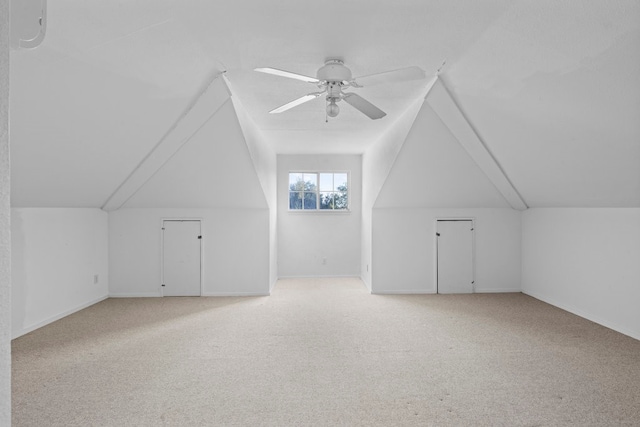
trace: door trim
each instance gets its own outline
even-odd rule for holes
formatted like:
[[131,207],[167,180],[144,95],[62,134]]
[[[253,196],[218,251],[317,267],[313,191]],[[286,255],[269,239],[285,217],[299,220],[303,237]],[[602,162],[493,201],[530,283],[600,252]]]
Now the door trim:
[[438,221],[471,221],[472,233],[472,293],[476,293],[476,262],[475,225],[475,217],[436,217],[434,220],[434,230],[433,234],[434,242],[434,275],[435,293],[438,294],[438,242],[437,229]]
[[164,221],[177,221],[181,222],[190,221],[196,221],[200,222],[200,233],[203,237],[200,241],[200,296],[204,296],[204,265],[203,263],[204,259],[203,231],[204,220],[202,218],[192,217],[186,217],[182,218],[178,217],[163,217],[160,221],[160,270],[161,268],[160,276],[159,291],[160,297],[164,297],[164,287],[162,286],[164,282]]

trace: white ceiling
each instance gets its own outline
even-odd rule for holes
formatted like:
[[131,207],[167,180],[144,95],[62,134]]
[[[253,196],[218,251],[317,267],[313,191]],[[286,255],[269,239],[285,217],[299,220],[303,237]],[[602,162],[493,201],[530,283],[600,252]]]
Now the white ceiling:
[[432,76],[446,59],[441,77],[468,120],[529,206],[640,206],[640,3],[636,0],[499,1],[451,0],[366,1],[362,0],[307,2],[297,0],[214,2],[202,0],[94,0],[61,0],[48,2],[47,34],[40,48],[11,52],[11,129],[13,204],[19,206],[101,206],[166,133],[189,104],[218,72],[225,71],[233,96],[238,99],[265,139],[279,153],[362,153],[417,100],[424,96],[429,79],[358,89],[358,93],[389,114],[375,122],[345,104],[339,116],[326,123],[322,98],[276,116],[267,111],[316,89],[312,84],[254,72],[254,67],[275,67],[313,76],[327,57],[341,57],[356,76],[416,65]]

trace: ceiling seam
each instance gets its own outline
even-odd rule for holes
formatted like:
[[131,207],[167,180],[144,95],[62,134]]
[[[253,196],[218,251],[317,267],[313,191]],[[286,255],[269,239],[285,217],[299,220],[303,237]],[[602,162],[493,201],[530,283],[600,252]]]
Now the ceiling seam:
[[455,134],[436,106],[430,103],[433,109],[454,136],[458,142],[465,150],[476,164],[485,174],[511,207],[518,210],[525,210],[529,208],[527,203],[510,179],[500,164],[488,148],[473,125],[471,123],[466,115],[462,110],[450,91],[442,78],[439,78],[442,88],[455,109],[460,115],[465,124],[468,126],[482,151],[480,152],[486,155],[490,162],[497,170],[506,183],[509,190],[513,191],[513,196],[506,194],[502,186],[497,183],[495,179],[487,168],[480,164],[477,154],[470,151],[466,144],[461,141],[458,135]]
[[[225,73],[223,72],[216,72],[205,87],[199,91],[192,101],[160,139],[112,193],[106,200],[101,207],[102,210],[116,210],[123,206],[130,197],[138,191],[141,186],[148,181],[149,177],[121,203],[116,207],[111,209],[107,206],[118,194],[123,188],[149,159],[152,155],[168,138],[192,111],[194,108],[209,90],[217,79]],[[175,151],[160,165],[158,169],[162,167],[194,134],[193,132],[189,137],[185,139]],[[195,133],[213,116],[224,103],[223,101],[219,106],[196,130]],[[229,89],[225,86],[229,99],[230,95]],[[153,176],[155,172],[150,175]]]

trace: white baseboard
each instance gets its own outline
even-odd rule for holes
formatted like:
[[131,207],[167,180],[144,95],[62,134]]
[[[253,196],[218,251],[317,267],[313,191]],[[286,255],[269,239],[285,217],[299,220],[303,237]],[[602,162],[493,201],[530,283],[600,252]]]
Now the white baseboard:
[[62,312],[54,316],[48,318],[42,321],[21,330],[17,332],[12,332],[12,339],[17,338],[42,327],[61,319],[65,317],[102,301],[110,297],[106,295],[87,302],[68,310]]
[[415,295],[436,294],[435,290],[376,290],[371,292],[374,295]]
[[518,288],[519,289],[512,288],[514,289],[504,288],[484,288],[482,289],[477,289],[476,288],[475,293],[520,293],[523,291],[522,290]]
[[297,276],[279,276],[278,279],[305,279],[326,278],[361,278],[361,276],[357,274],[352,274],[354,275],[329,275]]
[[202,294],[203,297],[250,297],[269,296],[271,293],[257,292],[207,292]]
[[640,331],[633,331],[603,319],[598,316],[596,316],[566,304],[560,303],[552,299],[533,292],[523,290],[522,293],[571,313],[586,319],[623,334],[631,337],[640,341]]
[[[205,297],[228,296],[269,296],[270,294],[268,291],[267,293],[261,292],[204,292],[201,296]],[[164,297],[158,293],[118,293],[116,294],[110,294],[108,298],[159,298]]]
[[158,297],[162,297],[161,293],[156,292],[154,293],[113,293],[109,294],[108,298],[137,298]]
[[[396,294],[401,295],[407,295],[414,294],[418,295],[429,294],[435,294],[437,293],[435,289],[429,290],[376,290],[371,292],[372,294],[387,295],[392,295]],[[490,293],[519,293],[523,292],[519,289],[479,289],[474,292],[475,294]]]
[[371,292],[371,287],[370,283],[365,280],[362,276],[361,274],[360,276],[358,276],[361,280],[365,287],[368,291],[370,294]]

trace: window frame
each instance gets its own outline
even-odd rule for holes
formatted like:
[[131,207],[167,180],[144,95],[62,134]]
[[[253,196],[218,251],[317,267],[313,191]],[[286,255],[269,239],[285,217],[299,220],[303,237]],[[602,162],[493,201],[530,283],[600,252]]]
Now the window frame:
[[[316,213],[323,214],[327,213],[332,214],[345,214],[351,212],[351,174],[349,170],[301,170],[297,169],[288,171],[287,176],[287,209],[289,213],[301,213],[305,214]],[[320,174],[346,174],[347,178],[347,207],[344,209],[320,209],[320,194],[323,193],[320,189]],[[290,188],[290,174],[299,174],[316,175],[316,187],[315,191],[316,207],[312,209],[304,209],[304,197],[302,201],[302,208],[298,209],[292,209],[290,199],[292,192]]]

